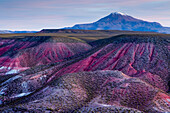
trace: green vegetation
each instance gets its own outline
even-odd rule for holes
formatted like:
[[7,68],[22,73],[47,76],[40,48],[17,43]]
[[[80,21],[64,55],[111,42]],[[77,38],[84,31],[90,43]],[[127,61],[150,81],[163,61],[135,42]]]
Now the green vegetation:
[[[61,37],[66,38],[75,39],[80,41],[91,42],[99,39],[103,39],[119,35],[124,34],[157,34],[159,33],[150,32],[146,32],[130,31],[126,31],[110,30],[63,30],[45,31],[42,30],[42,32],[36,33],[25,33],[9,34],[0,34],[0,38],[24,38],[26,36],[50,36],[56,38],[60,37],[61,39]],[[161,35],[165,35],[167,34],[163,34]]]

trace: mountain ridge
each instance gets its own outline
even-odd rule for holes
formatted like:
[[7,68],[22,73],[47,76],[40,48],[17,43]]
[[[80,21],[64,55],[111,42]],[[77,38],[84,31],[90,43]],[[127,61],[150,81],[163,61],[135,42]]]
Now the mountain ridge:
[[38,31],[17,31],[5,30],[0,30],[0,34],[4,34],[17,33],[36,33]]

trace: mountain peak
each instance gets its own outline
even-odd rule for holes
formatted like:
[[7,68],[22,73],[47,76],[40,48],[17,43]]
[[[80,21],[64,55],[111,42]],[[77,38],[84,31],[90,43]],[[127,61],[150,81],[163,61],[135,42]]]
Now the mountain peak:
[[72,27],[66,28],[64,29],[75,29],[92,30],[120,30],[137,31],[142,31],[159,32],[169,32],[168,28],[163,28],[163,27],[160,23],[154,22],[150,22],[142,20],[120,12],[114,12],[104,17],[95,22],[86,24],[77,24]]
[[127,15],[121,12],[114,12],[110,14],[117,15],[122,15],[126,16]]

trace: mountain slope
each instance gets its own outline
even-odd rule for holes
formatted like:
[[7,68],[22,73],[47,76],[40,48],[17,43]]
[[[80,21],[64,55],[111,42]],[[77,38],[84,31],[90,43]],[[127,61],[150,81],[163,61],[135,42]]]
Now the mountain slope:
[[123,15],[125,14],[114,12],[116,13],[111,13],[111,14],[93,23],[85,24],[78,24],[72,27],[64,28],[67,29],[76,29],[93,30],[121,30],[138,31],[143,31],[160,32],[169,33],[170,30],[166,28],[163,27],[160,23],[154,22],[149,22],[134,18],[134,17],[127,15]]

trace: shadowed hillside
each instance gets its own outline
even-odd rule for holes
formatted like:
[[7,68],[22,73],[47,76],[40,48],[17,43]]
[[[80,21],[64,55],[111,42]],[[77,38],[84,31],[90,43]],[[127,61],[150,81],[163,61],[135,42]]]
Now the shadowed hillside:
[[[74,113],[81,112],[133,112],[138,113],[145,112],[149,112],[153,113],[158,112],[163,112],[170,111],[167,105],[169,97],[166,93],[158,89],[139,79],[130,77],[118,71],[109,71],[108,70],[104,71],[84,72],[78,73],[68,74],[63,76],[59,79],[54,81],[50,84],[42,89],[33,94],[28,96],[31,92],[24,93],[20,94],[15,94],[12,99],[6,98],[8,103],[14,99],[20,98],[21,96],[25,95],[26,97],[20,99],[14,103],[11,102],[10,106],[0,109],[1,112],[76,112]],[[29,83],[30,82],[35,84],[35,81],[39,78],[35,77],[21,77]],[[31,91],[30,86],[32,84],[27,84],[28,91]],[[18,105],[15,103],[20,103]],[[22,82],[25,83],[27,82]]]

